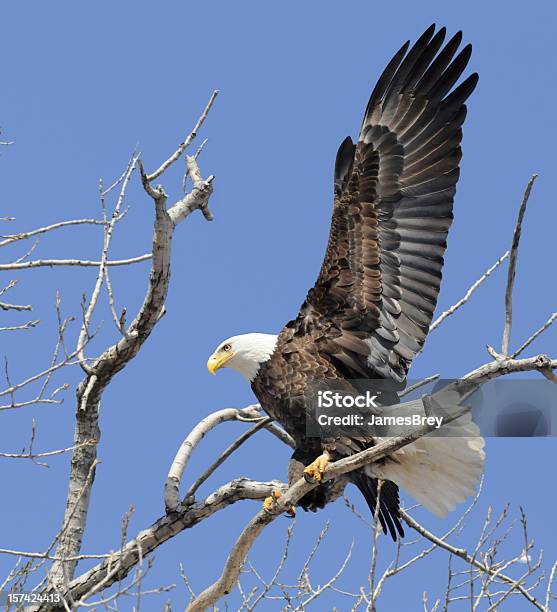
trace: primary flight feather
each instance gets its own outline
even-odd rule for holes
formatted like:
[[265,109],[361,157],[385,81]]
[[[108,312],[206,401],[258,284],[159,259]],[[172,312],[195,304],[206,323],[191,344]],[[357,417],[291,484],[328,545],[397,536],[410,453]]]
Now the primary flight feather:
[[[466,116],[465,102],[478,83],[478,74],[471,74],[455,87],[471,58],[470,44],[457,53],[463,35],[459,31],[443,47],[446,31],[430,26],[411,48],[407,41],[388,64],[372,92],[356,144],[346,137],[337,153],[334,174],[334,204],[327,248],[321,270],[296,319],[286,324],[280,335],[248,334],[233,337],[220,344],[207,363],[211,372],[226,366],[240,371],[249,381],[263,409],[286,429],[297,445],[288,470],[291,483],[303,473],[319,479],[328,462],[360,451],[378,442],[372,435],[323,439],[307,435],[305,394],[312,381],[350,381],[358,379],[387,379],[404,385],[410,364],[422,348],[429,329],[439,293],[446,240],[453,217],[453,204],[461,156],[462,125]],[[345,479],[357,485],[374,513],[376,504],[378,478],[385,481],[381,489],[378,515],[385,533],[388,529],[394,539],[403,533],[399,517],[398,485],[440,517],[473,492],[484,467],[483,440],[471,420],[463,420],[455,438],[424,437],[381,461],[346,475]],[[323,506],[332,496],[330,483],[324,483],[299,501],[306,510]]]

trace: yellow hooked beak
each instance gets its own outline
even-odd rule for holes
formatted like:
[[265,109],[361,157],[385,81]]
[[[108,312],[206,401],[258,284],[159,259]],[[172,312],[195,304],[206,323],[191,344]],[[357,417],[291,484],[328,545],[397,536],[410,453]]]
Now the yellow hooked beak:
[[209,359],[207,363],[207,369],[211,374],[215,375],[217,370],[221,368],[233,357],[234,353],[230,351],[225,353],[213,354]]

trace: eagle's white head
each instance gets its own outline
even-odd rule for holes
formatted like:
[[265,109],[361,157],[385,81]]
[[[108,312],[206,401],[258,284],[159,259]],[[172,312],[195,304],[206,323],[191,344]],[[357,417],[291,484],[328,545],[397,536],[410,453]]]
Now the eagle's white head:
[[207,367],[211,374],[215,374],[217,370],[224,367],[231,368],[239,372],[251,382],[256,377],[262,363],[270,359],[276,345],[278,336],[270,334],[256,333],[250,333],[231,337],[220,344],[208,360]]

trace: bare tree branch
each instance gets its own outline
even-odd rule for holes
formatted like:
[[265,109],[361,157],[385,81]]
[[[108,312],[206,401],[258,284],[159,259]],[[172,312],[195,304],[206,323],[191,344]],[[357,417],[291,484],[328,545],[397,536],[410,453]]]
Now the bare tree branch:
[[40,320],[30,320],[24,324],[17,326],[0,327],[0,332],[3,331],[10,331],[25,330],[33,328],[37,326],[40,322]]
[[220,456],[199,476],[189,489],[185,497],[186,503],[193,497],[197,490],[216,470],[222,464],[243,444],[251,437],[259,431],[264,428],[272,421],[271,417],[261,417],[258,423],[256,423],[253,427],[242,434],[222,452]]
[[[21,459],[31,459],[31,460],[39,458],[51,457],[72,451],[79,447],[73,446],[69,447],[52,451],[34,453],[29,450],[28,452],[18,453],[8,453],[0,452],[0,457],[4,458]],[[97,443],[94,441],[85,441],[81,446],[89,445]],[[44,465],[48,467],[48,464],[41,464]]]
[[249,406],[243,409],[230,408],[221,410],[211,414],[198,423],[186,438],[180,447],[175,457],[168,474],[165,484],[165,506],[168,512],[178,511],[180,507],[180,499],[179,490],[182,477],[186,466],[193,452],[199,443],[205,436],[208,432],[221,423],[232,420],[238,420],[242,417],[253,421],[262,418],[255,406]]
[[208,207],[208,201],[213,189],[212,183],[215,178],[211,175],[205,180],[202,179],[195,157],[186,156],[186,160],[188,168],[193,184],[192,191],[183,198],[174,204],[168,211],[169,216],[174,224],[177,224],[190,214],[193,210],[200,209],[203,215],[207,221],[211,221],[213,216]]
[[557,312],[554,312],[542,326],[533,333],[511,356],[513,359],[520,355],[535,339],[549,328],[557,318]]
[[[17,263],[0,264],[0,271],[7,270],[18,270],[45,267],[63,266],[76,267],[99,267],[103,262],[78,259],[43,259]],[[143,255],[123,260],[110,260],[105,262],[105,266],[124,266],[150,260],[152,256],[151,252]]]
[[4,240],[0,242],[0,247],[6,246],[15,242],[27,239],[34,236],[42,234],[64,227],[87,224],[90,225],[106,225],[106,222],[102,220],[92,219],[78,219],[76,220],[71,220],[60,222],[46,226],[30,231],[17,234],[11,234],[4,236]]
[[513,236],[508,272],[507,285],[505,295],[505,324],[503,334],[501,353],[508,356],[512,322],[512,294],[514,285],[519,244],[521,236],[522,224],[528,202],[533,185],[538,176],[537,174],[533,174],[528,183],[520,206],[517,220]]
[[173,163],[179,159],[182,154],[195,138],[198,132],[208,115],[219,92],[218,90],[214,90],[204,110],[198,120],[193,129],[183,142],[179,145],[176,151],[166,160],[161,165],[157,170],[147,176],[148,183],[150,183],[164,173]]
[[[465,549],[456,547],[449,544],[444,540],[434,535],[422,526],[403,510],[399,511],[404,521],[424,537],[434,543],[439,547],[448,551],[455,556],[460,557],[472,566],[476,567],[487,574],[492,574],[496,571],[488,567],[476,559],[474,555],[470,555]],[[543,612],[546,608],[520,584],[521,580],[517,581],[497,571],[497,577],[501,580],[511,585],[523,595],[530,603]]]
[[[390,564],[381,577],[377,584],[377,587],[370,594],[371,603],[377,601],[383,587],[385,581],[395,575],[405,570],[431,553],[437,547],[435,543],[426,548],[403,563],[400,563],[400,551],[402,546],[402,542],[399,538],[397,545],[397,550],[394,564]],[[481,494],[483,486],[483,478],[480,482],[476,495],[472,501],[453,526],[439,538],[445,540],[460,528],[477,503]],[[352,512],[357,514],[352,506],[348,505]]]
[[[109,560],[104,561],[70,582],[67,592],[62,590],[67,600],[74,600],[81,597],[102,581],[105,588],[124,578],[140,560],[152,552],[169,539],[186,529],[193,527],[216,512],[238,501],[247,499],[261,500],[270,495],[273,490],[285,488],[285,484],[279,481],[257,482],[244,478],[239,478],[219,488],[207,497],[203,502],[194,504],[178,512],[161,517],[149,527],[139,532],[136,537],[124,545],[121,550],[114,553]],[[111,578],[105,580],[111,572]]]
[[[91,318],[97,303],[105,276],[105,271],[108,258],[108,253],[115,225],[120,214],[121,207],[123,203],[129,181],[138,161],[138,157],[134,154],[129,162],[123,178],[122,185],[114,210],[111,220],[105,225],[104,232],[104,238],[100,264],[95,285],[88,305],[83,315],[83,321],[77,344],[77,351],[79,360],[82,367],[86,373],[90,373],[91,371],[85,360],[83,352],[86,341],[89,339],[89,329]],[[100,201],[104,204],[102,197]]]
[[[64,522],[68,527],[58,543],[57,556],[62,558],[75,556],[79,553],[88,512],[91,488],[94,478],[86,479],[96,460],[96,444],[80,446],[85,440],[99,440],[98,411],[102,393],[114,376],[134,358],[160,319],[169,286],[171,241],[176,224],[184,219],[197,208],[206,207],[210,192],[205,192],[195,202],[189,201],[187,211],[182,210],[181,202],[177,203],[180,214],[180,219],[172,219],[170,212],[166,207],[167,196],[162,187],[152,188],[148,182],[140,160],[139,159],[142,182],[146,192],[154,200],[155,214],[151,268],[148,288],[142,307],[122,338],[107,350],[87,368],[87,375],[77,389],[76,429],[74,439],[75,449],[73,453]],[[49,581],[61,590],[67,581],[73,577],[76,565],[75,561],[53,563]],[[106,259],[107,239],[105,243],[100,268],[108,263]],[[89,336],[88,332],[80,334],[79,351],[83,339]],[[85,317],[94,307],[94,293]],[[99,272],[97,285],[102,283],[103,275]]]
[[[22,557],[51,560],[62,560],[61,558],[50,555],[45,552],[41,552],[23,551],[7,549],[0,549],[0,554],[3,554]],[[77,561],[87,559],[104,559],[109,558],[112,556],[109,552],[105,554],[81,554],[71,559],[64,558],[63,560],[73,560]]]
[[546,594],[545,606],[546,610],[550,611],[550,606],[552,594],[551,592],[553,584],[557,570],[557,562],[555,562],[552,567],[547,585]]
[[0,392],[0,397],[8,395],[12,395],[17,391],[32,383],[37,381],[62,368],[68,365],[78,364],[78,361],[72,362],[71,360],[76,357],[77,352],[73,352],[64,359],[45,370],[38,373],[28,378],[22,382],[8,387]]
[[[201,506],[197,505],[170,514],[168,519],[161,519],[151,528],[140,535],[148,532],[150,537],[155,538],[156,546],[150,538],[145,547],[140,548],[143,557],[165,540],[187,527],[224,506],[238,499],[260,499],[267,496],[277,488],[284,489],[284,485],[278,482],[268,483],[256,483],[242,479],[220,488],[217,492],[207,498]],[[239,539],[231,556],[219,584],[212,589],[207,589],[212,594],[199,596],[202,603],[209,597],[220,597],[225,587],[235,575],[234,583],[245,556],[258,533],[288,507],[292,505],[306,493],[317,485],[308,483],[302,478],[287,491],[277,502],[277,508],[271,513],[262,510],[250,522]],[[324,479],[329,479],[383,457],[432,430],[433,425],[409,431],[407,435],[391,439],[363,452],[331,464],[324,475]],[[120,580],[138,562],[137,546],[143,546],[135,542],[126,546],[127,551],[131,545],[133,559],[126,556],[115,560],[121,565],[112,567],[117,567]],[[71,594],[74,599],[80,593],[74,594],[74,589],[84,581],[90,584],[91,574],[99,572],[103,580],[106,578],[106,566],[100,566],[70,584]],[[180,517],[177,532],[169,528],[167,521],[171,521],[174,517]],[[447,419],[447,423],[461,415],[467,408]],[[57,555],[63,557],[67,555]]]
[[29,305],[19,305],[0,302],[0,309],[4,310],[5,311],[11,310],[22,311],[31,311],[33,306]]
[[467,302],[479,286],[500,266],[503,261],[509,257],[511,251],[507,251],[476,281],[472,285],[461,299],[448,309],[441,314],[430,326],[429,332],[434,330],[448,317],[453,314]]
[[399,393],[399,397],[401,398],[405,396],[410,394],[419,388],[428,384],[440,378],[440,374],[434,374],[419,381],[409,386]]
[[[217,602],[221,597],[230,592],[237,580],[242,566],[251,547],[264,528],[289,508],[295,505],[297,501],[317,485],[317,483],[308,483],[304,478],[300,478],[276,502],[275,507],[272,511],[260,510],[246,526],[235,543],[227,559],[222,573],[219,579],[200,594],[187,608],[188,612],[198,612],[206,609]],[[368,464],[389,455],[433,430],[433,424],[414,429],[402,436],[390,438],[366,450],[330,464],[322,477],[325,481]],[[470,408],[464,408],[445,420],[446,425],[463,415]]]

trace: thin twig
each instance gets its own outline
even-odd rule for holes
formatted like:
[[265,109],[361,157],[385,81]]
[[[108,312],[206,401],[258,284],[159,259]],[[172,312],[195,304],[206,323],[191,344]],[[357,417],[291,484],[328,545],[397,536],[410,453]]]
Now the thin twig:
[[218,90],[214,90],[210,97],[208,102],[204,110],[198,120],[193,129],[183,142],[179,145],[177,149],[166,161],[162,163],[160,167],[152,173],[146,176],[148,182],[150,183],[166,171],[174,162],[178,160],[184,151],[195,138],[198,132],[208,115],[219,92]]
[[419,381],[406,388],[401,392],[399,393],[399,397],[401,398],[426,385],[439,379],[441,375],[437,374],[434,374]]
[[66,557],[62,559],[56,556],[50,555],[45,552],[36,552],[5,549],[0,549],[0,554],[12,555],[14,556],[50,560],[54,561],[59,560],[71,561],[70,560],[78,561],[86,559],[103,559],[110,558],[113,554],[81,554],[74,557]]
[[[410,527],[414,529],[424,537],[434,543],[440,548],[444,549],[456,556],[464,560],[469,564],[476,567],[487,574],[493,573],[495,571],[473,557],[469,555],[465,549],[456,547],[437,537],[422,526],[403,510],[401,508],[400,516]],[[544,606],[524,587],[514,579],[498,572],[498,578],[506,583],[510,584],[522,594],[530,603],[543,612],[546,612]]]
[[[147,194],[153,199],[155,214],[153,233],[152,260],[147,290],[142,305],[121,339],[107,348],[91,365],[88,373],[77,389],[76,431],[74,440],[78,443],[86,439],[98,440],[100,436],[99,419],[99,408],[102,394],[117,372],[121,371],[139,352],[161,318],[170,282],[171,242],[177,222],[186,218],[191,211],[206,205],[210,192],[204,198],[192,203],[191,210],[184,214],[177,221],[173,221],[166,206],[167,196],[162,187],[152,188],[146,179],[143,167],[139,159],[142,184]],[[64,522],[70,515],[68,536],[59,542],[57,554],[62,557],[79,553],[89,508],[92,481],[87,484],[87,489],[82,497],[76,498],[75,492],[81,487],[88,469],[96,459],[96,444],[76,449],[72,456]],[[50,573],[50,585],[60,584],[67,577],[72,578],[76,568],[75,562],[65,563],[55,562]],[[102,260],[107,265],[108,261],[104,256]],[[86,339],[90,334],[86,331],[84,335]]]
[[[17,459],[32,459],[49,457],[58,455],[72,451],[77,448],[83,446],[93,444],[96,442],[93,440],[89,441],[86,441],[78,445],[74,445],[66,448],[46,452],[34,453],[30,451],[26,453],[8,453],[0,452],[0,457],[4,458]],[[42,464],[47,467],[47,464]]]
[[[9,270],[17,270],[44,267],[65,266],[76,267],[99,267],[102,261],[94,261],[78,259],[45,259],[43,260],[36,260],[25,262],[6,264],[0,264],[0,271]],[[106,266],[124,266],[142,262],[152,258],[151,252],[146,254],[128,259],[118,260],[107,260],[105,263]]]
[[461,299],[448,309],[441,314],[430,326],[429,331],[431,332],[437,328],[446,318],[453,314],[467,302],[476,290],[501,264],[504,261],[509,257],[511,251],[507,251],[477,280],[472,285]]
[[27,239],[34,236],[52,231],[59,228],[71,226],[87,224],[94,225],[104,225],[105,221],[94,219],[78,219],[76,220],[71,220],[60,222],[46,226],[30,231],[17,234],[12,234],[4,236],[4,240],[0,242],[0,248],[18,241]]
[[179,491],[182,477],[186,466],[193,452],[201,440],[206,436],[208,432],[221,423],[232,420],[239,420],[240,417],[248,418],[252,420],[261,418],[256,406],[249,406],[243,409],[230,408],[221,410],[211,414],[198,423],[185,439],[177,452],[168,474],[165,484],[165,505],[168,511],[177,511],[180,506],[180,495]]
[[511,355],[513,359],[520,355],[535,339],[550,327],[557,318],[557,312],[554,312],[542,326],[538,329]]
[[236,440],[225,449],[221,454],[197,479],[190,487],[185,497],[186,500],[192,497],[200,486],[214,473],[217,468],[225,462],[228,457],[234,453],[237,449],[262,428],[266,427],[272,420],[270,417],[262,417],[260,421],[249,430],[240,435]]
[[503,333],[501,353],[508,356],[512,322],[512,296],[515,278],[517,258],[523,219],[533,185],[538,176],[537,174],[533,174],[528,183],[520,206],[517,220],[513,236],[508,272],[507,285],[505,295],[505,323]]
[[10,310],[23,311],[31,311],[33,306],[29,305],[22,305],[12,304],[1,302],[0,303],[0,309],[6,311]]
[[546,596],[545,605],[547,611],[549,612],[550,608],[550,602],[552,595],[551,591],[557,570],[557,562],[555,562],[552,567],[548,581],[546,592]]
[[30,377],[22,382],[11,386],[1,391],[0,392],[0,397],[10,395],[24,387],[54,372],[67,365],[73,365],[78,363],[77,361],[73,362],[71,360],[78,354],[75,352],[70,354],[67,358],[43,371]]
[[33,320],[29,321],[24,324],[18,326],[4,327],[0,327],[0,332],[3,331],[10,331],[25,330],[33,328],[37,326],[40,322],[40,320]]
[[105,271],[108,259],[108,253],[112,238],[115,225],[117,221],[130,179],[138,160],[138,156],[133,154],[129,162],[124,177],[119,195],[110,222],[104,226],[104,242],[101,257],[101,261],[94,288],[88,305],[83,316],[83,322],[77,344],[78,357],[81,365],[85,372],[90,373],[90,367],[86,364],[85,357],[83,352],[86,340],[89,339],[89,329],[90,321],[97,303],[105,276]]

